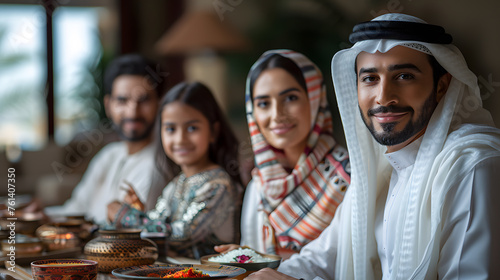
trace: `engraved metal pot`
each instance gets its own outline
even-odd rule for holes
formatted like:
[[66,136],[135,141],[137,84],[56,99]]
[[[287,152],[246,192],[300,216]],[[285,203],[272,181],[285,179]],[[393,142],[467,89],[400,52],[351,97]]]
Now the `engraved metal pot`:
[[158,259],[158,252],[157,247],[154,242],[146,238],[141,238],[140,234],[142,229],[122,229],[118,230],[100,230],[97,238],[93,239],[86,244],[84,248],[84,252],[86,259],[93,260],[98,262],[98,272],[108,273],[117,268],[141,265],[147,265],[152,264]]

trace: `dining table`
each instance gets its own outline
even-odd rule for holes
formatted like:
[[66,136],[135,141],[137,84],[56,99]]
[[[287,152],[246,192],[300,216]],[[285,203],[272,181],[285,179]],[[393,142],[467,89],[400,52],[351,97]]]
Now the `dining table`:
[[[32,280],[31,272],[31,268],[28,266],[24,266],[16,265],[15,269],[8,270],[9,267],[6,262],[6,268],[0,268],[0,280],[6,278],[1,275],[8,275],[20,280]],[[155,264],[200,264],[199,260],[183,257],[166,257],[160,261],[156,261]],[[110,280],[121,279],[117,277],[110,273],[98,273],[96,280]],[[228,280],[241,280],[245,278],[249,273],[244,273],[244,274],[231,278],[225,278]],[[84,256],[78,257],[82,259],[85,257]]]

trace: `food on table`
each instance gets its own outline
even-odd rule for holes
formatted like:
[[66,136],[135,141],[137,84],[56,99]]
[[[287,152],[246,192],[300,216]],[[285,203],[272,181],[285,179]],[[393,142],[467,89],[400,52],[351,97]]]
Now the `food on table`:
[[209,277],[209,275],[205,274],[201,271],[196,269],[191,268],[188,268],[181,270],[174,273],[168,272],[168,274],[162,276],[156,273],[150,273],[146,276],[151,277],[172,278],[196,278]]
[[248,248],[240,248],[231,251],[227,253],[217,256],[209,258],[208,261],[212,262],[223,263],[256,263],[271,262],[275,260],[264,257],[252,249]]

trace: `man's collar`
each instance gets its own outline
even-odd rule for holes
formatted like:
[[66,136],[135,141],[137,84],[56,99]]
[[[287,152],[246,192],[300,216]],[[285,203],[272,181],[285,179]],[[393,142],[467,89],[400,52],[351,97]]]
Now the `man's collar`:
[[419,137],[408,145],[401,149],[397,151],[390,153],[386,153],[385,156],[393,168],[397,170],[401,170],[406,168],[414,164],[422,141],[423,137]]

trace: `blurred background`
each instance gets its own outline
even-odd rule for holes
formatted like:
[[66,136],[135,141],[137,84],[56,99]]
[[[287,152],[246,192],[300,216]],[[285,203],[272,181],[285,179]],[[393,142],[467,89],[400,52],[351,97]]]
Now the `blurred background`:
[[341,144],[345,142],[334,96],[330,73],[330,60],[336,52],[351,45],[347,39],[354,24],[388,12],[398,12],[412,14],[434,24],[442,25],[454,38],[454,42],[462,51],[472,71],[477,75],[484,106],[491,111],[497,125],[500,124],[500,54],[497,49],[500,44],[500,1],[488,0],[467,1],[461,0],[244,0],[0,0],[0,183],[0,197],[7,194],[7,168],[16,168],[16,195],[38,195],[46,205],[60,204],[68,198],[95,153],[106,144],[117,139],[105,115],[102,102],[103,93],[102,77],[107,63],[118,55],[131,52],[140,53],[158,62],[166,70],[158,70],[158,76],[167,80],[167,89],[183,80],[201,80],[212,89],[241,140],[240,153],[243,160],[251,163],[252,155],[244,111],[244,93],[246,76],[251,65],[267,49],[286,48],[302,52],[317,64],[324,73],[333,115],[336,138]]

